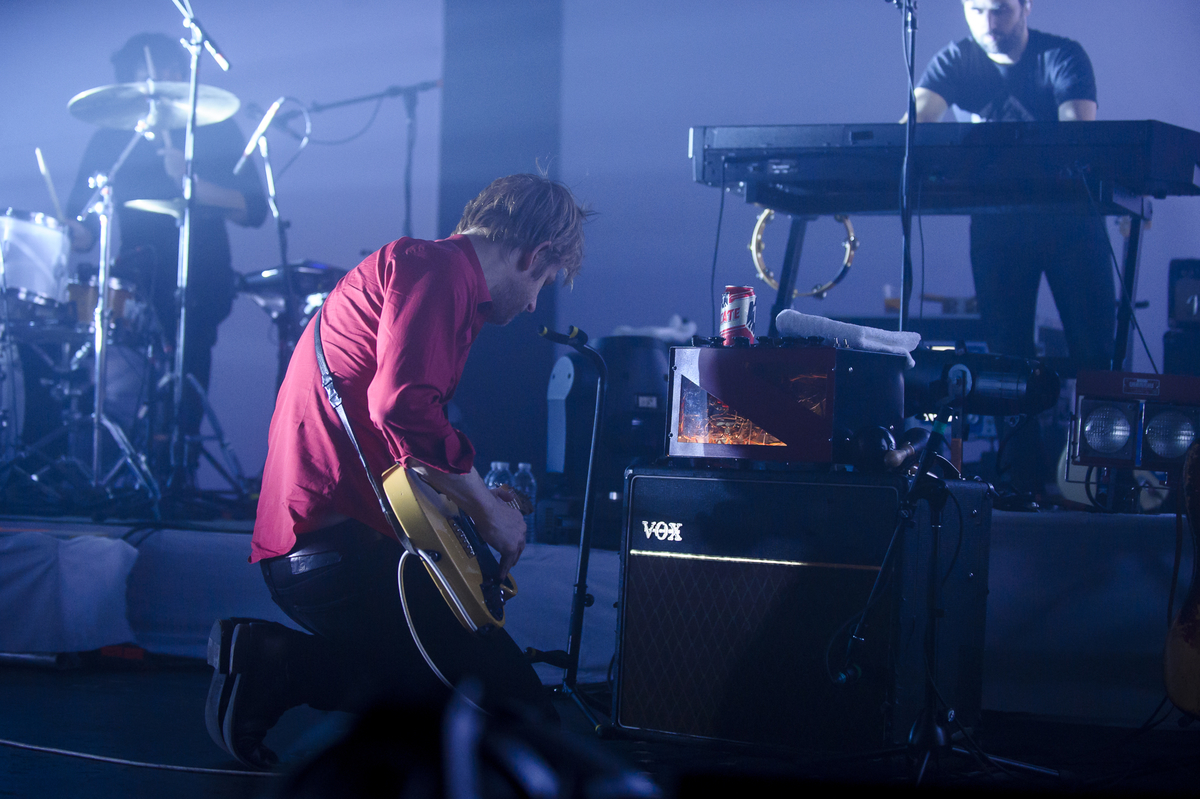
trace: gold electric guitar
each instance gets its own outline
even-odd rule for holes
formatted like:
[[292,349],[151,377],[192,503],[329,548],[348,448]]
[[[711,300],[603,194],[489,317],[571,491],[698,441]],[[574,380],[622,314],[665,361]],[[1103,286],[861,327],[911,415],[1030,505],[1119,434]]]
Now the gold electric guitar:
[[[500,567],[494,555],[479,535],[469,516],[412,471],[396,465],[383,473],[382,488],[402,527],[450,608],[463,626],[474,633],[503,627],[505,622],[504,604],[518,592],[510,573],[502,582],[496,580]],[[508,503],[524,515],[533,511],[529,501],[523,494],[506,486],[515,498]]]
[[1190,589],[1168,632],[1164,656],[1164,676],[1168,696],[1177,707],[1190,715],[1200,717],[1200,583],[1200,564],[1197,560],[1200,548],[1200,441],[1192,445],[1185,456],[1180,500],[1183,504],[1193,543],[1193,571]]

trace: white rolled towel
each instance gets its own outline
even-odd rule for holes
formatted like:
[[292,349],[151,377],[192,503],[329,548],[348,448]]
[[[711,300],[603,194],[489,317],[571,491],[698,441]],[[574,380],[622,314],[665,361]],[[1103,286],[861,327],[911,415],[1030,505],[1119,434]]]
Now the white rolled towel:
[[819,337],[831,341],[844,340],[851,348],[904,355],[910,368],[916,364],[910,354],[920,343],[921,335],[915,332],[893,331],[841,322],[820,316],[806,314],[786,308],[777,316],[776,325],[781,335],[799,337]]

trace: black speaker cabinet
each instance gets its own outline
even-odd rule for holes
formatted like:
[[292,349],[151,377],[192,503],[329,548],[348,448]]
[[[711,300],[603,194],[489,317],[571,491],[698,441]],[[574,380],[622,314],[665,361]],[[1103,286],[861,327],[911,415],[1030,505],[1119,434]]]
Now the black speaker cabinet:
[[1168,318],[1172,327],[1200,328],[1200,259],[1174,259],[1169,264],[1168,287]]
[[1200,327],[1165,331],[1163,342],[1163,371],[1167,374],[1200,376]]
[[[900,516],[905,484],[897,478],[834,473],[725,470],[695,471],[638,468],[627,472],[625,529],[622,550],[614,713],[616,725],[628,731],[832,751],[866,750],[904,742],[923,705],[926,656],[925,638],[930,538],[929,505],[922,501],[896,541],[895,568],[881,569]],[[991,508],[987,484],[954,481],[943,517],[938,568],[943,613],[936,647],[937,685],[964,724],[974,726],[979,716]],[[866,616],[850,673],[862,672],[844,685],[834,683],[845,667],[848,635],[878,579],[881,587]]]

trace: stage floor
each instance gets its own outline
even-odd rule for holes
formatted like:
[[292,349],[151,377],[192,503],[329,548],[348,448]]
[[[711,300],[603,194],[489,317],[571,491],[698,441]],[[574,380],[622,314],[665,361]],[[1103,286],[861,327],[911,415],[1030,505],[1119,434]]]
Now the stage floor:
[[[249,526],[243,522],[191,524],[102,524],[70,519],[0,518],[0,653],[89,653],[103,646],[132,642],[147,653],[144,660],[128,662],[96,655],[58,660],[84,664],[67,670],[0,665],[0,700],[6,703],[0,738],[133,760],[211,768],[234,768],[232,761],[209,741],[201,718],[209,674],[201,659],[212,619],[236,615],[286,620],[270,600],[257,568],[248,564]],[[1181,729],[1177,712],[1152,731],[1138,731],[1163,698],[1162,653],[1175,535],[1174,517],[1048,512],[1028,514],[998,512],[993,515],[983,695],[982,745],[994,753],[1070,769],[1084,788],[1179,790],[1195,786],[1200,727]],[[0,791],[19,795],[154,795],[263,796],[270,780],[260,777],[189,774],[76,760],[57,755],[0,747]],[[912,777],[902,759],[864,765],[751,755],[731,748],[615,740],[602,743],[686,796],[695,782],[740,774],[739,779],[901,782]],[[564,647],[577,552],[572,547],[531,545],[517,570],[521,593],[511,608],[509,627],[518,643],[543,649]],[[581,683],[603,684],[615,642],[618,560],[616,552],[595,551],[588,588],[596,598],[585,627]],[[270,740],[290,764],[298,763],[347,731],[349,717],[301,708],[289,712]],[[1004,774],[965,776],[980,769],[969,760],[954,759],[937,779],[981,785],[1010,784]],[[566,726],[590,737],[591,728],[573,704],[559,703]],[[1191,563],[1186,547],[1176,607],[1186,592]],[[562,672],[542,665],[543,682],[555,684]],[[1069,787],[1052,781],[1019,784],[1026,787]]]
[[[241,767],[209,740],[203,722],[203,706],[210,672],[193,661],[154,659],[136,664],[92,662],[76,669],[58,670],[0,666],[0,700],[6,708],[0,727],[1,739],[143,763],[235,772]],[[978,741],[990,754],[1023,760],[1050,769],[1069,769],[1067,777],[1051,778],[992,767],[985,771],[973,760],[957,756],[943,758],[926,779],[931,786],[1096,793],[1193,794],[1200,775],[1200,727],[1181,731],[1172,720],[1156,729],[1139,732],[1111,726],[1069,723],[1020,714],[989,711],[984,714]],[[655,742],[595,737],[588,722],[569,700],[556,701],[567,733],[620,758],[661,785],[665,796],[709,796],[719,789],[730,795],[752,795],[845,783],[870,783],[899,787],[913,783],[907,758],[823,760],[802,755],[759,755],[729,746]],[[178,772],[149,767],[83,760],[59,754],[0,747],[0,794],[18,797],[73,796],[96,797],[169,796],[175,799],[272,796],[279,786],[278,776]],[[346,735],[352,724],[350,716],[298,708],[288,712],[266,741],[279,752],[286,773]],[[396,725],[412,723],[398,713]]]

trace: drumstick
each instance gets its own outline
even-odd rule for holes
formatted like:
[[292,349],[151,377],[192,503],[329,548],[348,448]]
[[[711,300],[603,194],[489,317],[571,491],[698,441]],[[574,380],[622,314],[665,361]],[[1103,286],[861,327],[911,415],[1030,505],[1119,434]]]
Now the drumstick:
[[147,73],[150,80],[157,80],[155,68],[149,46],[144,45],[143,50],[145,60],[147,68]]
[[35,147],[35,152],[40,171],[46,184],[57,218],[59,222],[65,224],[65,216],[61,207],[57,194],[42,153],[39,147]]
[[[151,52],[149,46],[143,45],[143,52],[147,70],[147,74],[150,81],[157,81],[156,71]],[[168,129],[164,128],[158,132],[161,134],[164,144],[167,148],[174,149]]]

